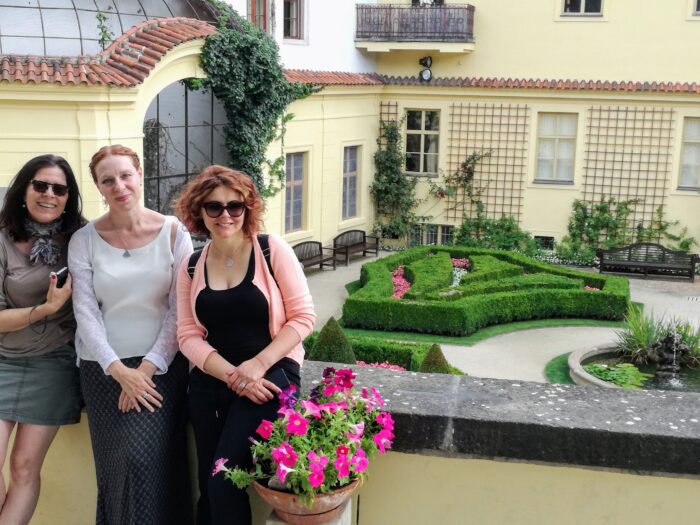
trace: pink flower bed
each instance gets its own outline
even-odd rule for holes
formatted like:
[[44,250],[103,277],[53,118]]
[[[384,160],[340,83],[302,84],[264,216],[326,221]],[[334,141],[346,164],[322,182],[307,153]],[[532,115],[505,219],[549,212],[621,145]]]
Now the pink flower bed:
[[357,365],[365,367],[370,367],[386,369],[394,371],[406,371],[406,369],[398,365],[391,364],[387,361],[380,363],[367,363],[363,361],[357,361]]
[[392,274],[393,290],[392,298],[401,299],[406,292],[410,289],[411,284],[403,277],[404,267],[402,266],[397,267]]
[[589,291],[600,291],[600,289],[599,288],[591,287],[584,285],[584,290]]
[[465,258],[452,258],[451,260],[454,268],[458,268],[468,270],[470,267],[471,263],[469,259]]

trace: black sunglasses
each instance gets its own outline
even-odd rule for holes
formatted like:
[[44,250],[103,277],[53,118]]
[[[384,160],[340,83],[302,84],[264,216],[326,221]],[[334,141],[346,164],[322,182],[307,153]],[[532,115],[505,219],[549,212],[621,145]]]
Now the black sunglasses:
[[47,193],[48,189],[51,188],[55,196],[60,197],[66,196],[70,188],[66,185],[54,183],[51,183],[39,180],[31,180],[32,188],[37,192],[43,194]]
[[206,213],[210,218],[217,218],[221,216],[225,209],[231,217],[240,217],[246,208],[244,202],[240,201],[230,201],[226,204],[216,201],[211,201],[203,203],[202,207]]

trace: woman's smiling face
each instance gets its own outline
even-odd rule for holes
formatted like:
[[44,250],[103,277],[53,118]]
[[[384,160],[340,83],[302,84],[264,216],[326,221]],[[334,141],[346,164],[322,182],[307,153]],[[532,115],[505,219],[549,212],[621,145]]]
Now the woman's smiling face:
[[[40,223],[49,223],[59,218],[64,211],[68,198],[68,194],[58,197],[54,192],[50,185],[45,193],[38,192],[30,182],[25,192],[25,203],[29,217],[33,220]],[[66,185],[67,183],[65,174],[58,166],[48,166],[42,168],[37,171],[32,180],[40,181],[52,184]]]

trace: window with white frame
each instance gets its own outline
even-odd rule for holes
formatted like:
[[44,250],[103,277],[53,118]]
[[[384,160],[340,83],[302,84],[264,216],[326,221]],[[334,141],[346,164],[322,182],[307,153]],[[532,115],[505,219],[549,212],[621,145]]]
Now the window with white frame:
[[598,15],[602,14],[602,0],[563,0],[563,14],[582,15]]
[[438,169],[440,112],[432,110],[406,110],[406,172],[410,174],[431,175],[437,175]]
[[679,188],[700,189],[700,118],[685,118],[684,122],[681,169],[679,184]]
[[574,161],[576,141],[577,124],[578,118],[577,114],[555,113],[539,113],[537,153],[536,182],[550,182],[573,183],[574,177]]
[[284,0],[283,5],[283,36],[287,39],[303,39],[303,0]]
[[303,229],[304,205],[304,179],[306,160],[306,153],[302,152],[290,153],[286,155],[286,173],[285,196],[285,232],[287,233]]
[[359,146],[349,146],[344,148],[343,169],[342,204],[342,219],[346,220],[357,216],[357,190],[358,170]]
[[270,21],[268,15],[268,0],[247,0],[248,14],[248,20],[255,26],[267,33],[270,25]]

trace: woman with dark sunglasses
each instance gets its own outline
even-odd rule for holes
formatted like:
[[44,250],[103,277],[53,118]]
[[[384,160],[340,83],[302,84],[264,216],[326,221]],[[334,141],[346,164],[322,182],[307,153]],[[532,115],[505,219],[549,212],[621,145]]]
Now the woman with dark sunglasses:
[[68,241],[73,233],[85,223],[81,213],[82,203],[73,171],[64,158],[53,155],[42,155],[29,160],[19,171],[8,188],[0,216],[0,346],[0,471],[7,456],[10,435],[15,429],[15,440],[10,454],[9,485],[0,477],[0,523],[25,524],[29,522],[36,507],[40,488],[40,471],[47,451],[61,425],[78,423],[80,416],[80,395],[73,343],[75,323],[71,306],[72,282],[69,275],[62,287],[55,273],[66,266]]
[[89,168],[94,181],[108,208],[106,213],[75,233],[70,243],[69,266],[74,278],[74,309],[77,322],[76,345],[79,361],[81,387],[85,399],[96,468],[98,493],[96,524],[143,523],[157,525],[190,524],[192,520],[185,450],[185,403],[188,368],[187,360],[179,354],[176,337],[176,271],[192,252],[192,243],[189,235],[176,219],[145,208],[141,202],[143,176],[138,157],[134,151],[124,146],[114,145],[101,148],[92,158]]
[[275,395],[290,385],[300,386],[300,368],[304,354],[301,342],[312,330],[315,319],[314,308],[303,271],[289,245],[279,237],[272,235],[266,237],[269,249],[269,267],[258,234],[262,225],[263,202],[251,179],[243,173],[220,166],[210,166],[187,185],[175,204],[177,214],[190,231],[211,237],[198,258],[194,256],[181,267],[178,277],[178,339],[181,350],[195,367],[190,374],[189,391],[190,417],[196,440],[200,494],[197,517],[197,524],[251,524],[251,515],[247,494],[220,475],[211,476],[215,460],[226,457],[230,466],[250,467],[252,461],[249,438],[263,419],[274,420],[280,404]]

